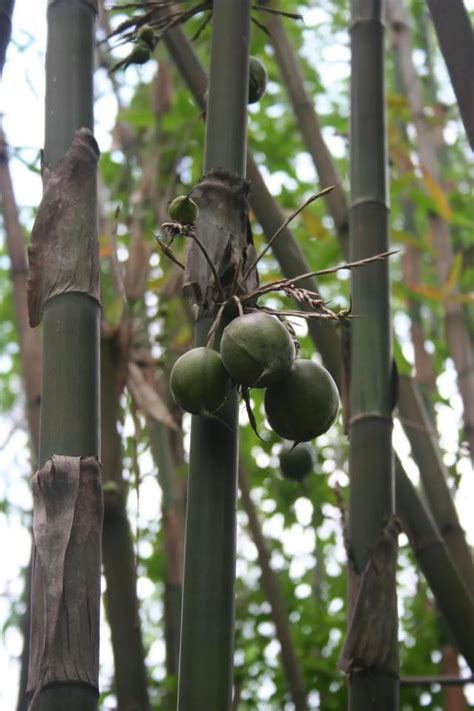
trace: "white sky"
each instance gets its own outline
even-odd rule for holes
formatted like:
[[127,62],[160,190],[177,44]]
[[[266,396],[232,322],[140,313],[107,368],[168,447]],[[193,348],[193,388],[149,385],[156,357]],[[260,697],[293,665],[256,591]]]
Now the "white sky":
[[[0,111],[3,115],[3,125],[8,142],[12,147],[23,148],[22,157],[29,162],[36,162],[44,138],[44,58],[46,39],[46,0],[17,0],[14,15],[13,39],[7,54],[7,61],[0,87]],[[29,556],[29,537],[20,512],[29,508],[29,489],[27,481],[21,478],[28,469],[28,460],[25,435],[20,431],[12,432],[12,422],[0,421],[0,446],[8,440],[3,450],[0,471],[0,498],[6,495],[18,509],[18,516],[0,517],[0,540],[16,542],[3,547],[0,575],[0,625],[9,614],[9,600],[18,598],[22,588],[18,575],[19,566],[26,564]],[[0,655],[0,709],[14,709],[16,701],[18,665],[13,657],[20,653],[21,639],[13,629],[4,634]],[[455,391],[455,373],[450,364],[438,383],[441,393],[450,398],[453,408],[441,408],[439,413],[443,446],[447,449],[446,464],[452,463],[460,410],[460,400]],[[35,206],[41,201],[41,180],[18,160],[13,160],[11,164],[17,203],[26,208]],[[102,150],[109,147],[109,132],[114,122],[115,100],[107,96],[107,85],[103,74],[97,82],[97,94],[101,97],[96,106],[96,134]],[[463,477],[457,498],[457,504],[463,525],[468,530],[470,540],[474,545],[474,523],[472,517],[474,490],[470,463],[466,459],[463,465]],[[140,514],[144,521],[151,521],[156,517],[159,493],[156,483],[150,476],[144,485],[146,490],[140,497]],[[163,648],[155,645],[150,652],[151,659],[157,663],[162,662]],[[102,659],[110,658],[107,643],[102,646]],[[141,581],[141,592],[144,597],[148,594],[146,581]],[[305,518],[305,502],[302,498],[300,515]],[[411,472],[416,480],[416,466],[408,464]],[[474,0],[465,0],[469,9],[474,9]],[[396,428],[398,442],[403,442],[400,428]],[[15,420],[21,422],[22,413],[16,412]],[[106,673],[110,673],[110,661],[106,665]],[[152,72],[152,67],[137,71]],[[406,328],[406,324],[400,323],[399,330]],[[341,72],[341,67],[335,66],[335,72]],[[340,148],[336,143],[335,152]]]

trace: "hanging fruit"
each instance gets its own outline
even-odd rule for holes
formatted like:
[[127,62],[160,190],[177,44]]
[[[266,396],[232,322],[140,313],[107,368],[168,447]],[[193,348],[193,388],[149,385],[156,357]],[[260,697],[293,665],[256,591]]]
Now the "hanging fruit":
[[276,317],[260,312],[252,312],[236,318],[224,329],[221,341],[221,353],[223,364],[236,382],[247,387],[265,387],[279,380],[289,372],[295,359],[295,347],[292,339],[288,331],[282,323]]
[[273,430],[283,438],[297,442],[305,442],[327,432],[336,419],[339,407],[339,397],[336,385],[332,377],[325,368],[310,360],[297,359],[287,376],[268,388],[265,393],[264,405],[268,421]]
[[266,89],[268,78],[267,70],[261,60],[256,57],[251,56],[249,63],[249,86],[248,103],[250,104],[258,102],[262,97]]
[[171,219],[182,224],[192,224],[196,222],[199,210],[196,202],[187,195],[180,195],[172,200],[168,207],[168,214]]
[[285,445],[282,449],[279,456],[280,468],[283,477],[289,479],[300,482],[310,475],[314,469],[314,461],[311,447],[305,443],[301,443],[293,447],[289,445]]
[[232,387],[232,383],[229,375],[224,367],[219,353],[209,348],[199,347],[190,350],[180,357],[173,366],[170,377],[170,389],[176,403],[184,410],[195,415],[209,415],[215,413],[224,403]]

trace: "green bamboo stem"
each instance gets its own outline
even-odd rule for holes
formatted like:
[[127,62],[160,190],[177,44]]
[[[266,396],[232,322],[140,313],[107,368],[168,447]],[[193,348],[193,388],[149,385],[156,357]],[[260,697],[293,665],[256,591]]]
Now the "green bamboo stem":
[[[238,430],[238,400],[235,392],[220,414],[225,423],[203,417],[193,417],[192,421],[185,543],[185,556],[178,696],[178,711],[203,711],[207,709],[228,709],[231,703],[232,686],[235,567]],[[246,110],[248,90],[248,66],[250,23],[250,4],[248,0],[215,0],[213,7],[213,27],[208,111],[206,133],[205,171],[220,168],[239,175],[245,174],[246,136]],[[195,325],[195,344],[204,345],[211,320],[206,316]],[[239,41],[228,41],[232,36]]]
[[441,0],[428,0],[428,5],[443,56],[446,63],[452,86],[455,94],[466,133],[472,149],[474,150],[474,75],[472,69],[474,65],[474,35],[470,17],[462,0],[451,0],[449,7],[449,22],[446,21],[446,4]]
[[[100,305],[85,295],[69,293],[57,297],[45,306],[44,315],[43,394],[41,417],[40,466],[53,454],[58,453],[74,456],[99,454],[99,340]],[[46,113],[44,162],[52,170],[69,148],[75,131],[82,126],[93,130],[93,92],[94,32],[95,12],[93,2],[79,0],[50,0],[48,8],[48,41],[46,59]]]
[[[99,338],[100,304],[87,294],[68,292],[45,301],[43,313],[43,388],[40,420],[39,464],[41,468],[53,454],[71,457],[96,457],[100,455],[99,428]],[[95,0],[48,0],[48,36],[46,60],[46,126],[44,162],[49,169],[54,170],[71,145],[76,130],[82,127],[93,129],[93,98],[92,83],[94,56],[94,24],[97,7]],[[100,568],[98,550],[67,549],[79,575],[88,581],[78,613],[79,617],[89,604],[89,620],[82,625],[74,612],[69,620],[66,599],[60,612],[60,624],[69,630],[69,621],[73,626],[72,635],[90,635],[88,652],[60,671],[54,662],[48,670],[50,684],[43,686],[42,657],[38,655],[38,640],[33,629],[31,650],[36,650],[36,660],[31,653],[29,686],[30,700],[33,693],[35,711],[53,711],[67,707],[72,710],[93,711],[97,708],[98,644]],[[97,497],[96,469],[90,464],[87,476],[81,468],[80,481],[96,482],[88,491],[95,498],[87,517],[94,511],[94,529],[100,525],[101,502]],[[37,616],[41,614],[41,602],[37,596],[44,594],[41,579],[36,577],[33,570],[33,626]],[[68,652],[74,656],[80,640],[72,639]],[[96,235],[88,234],[92,251],[97,249]],[[95,196],[90,203],[90,214],[96,214]],[[60,492],[53,483],[54,497]],[[63,580],[66,587],[71,585],[71,580]]]
[[[372,551],[381,537],[387,520],[394,512],[394,484],[392,456],[391,337],[388,263],[378,263],[352,274],[353,311],[361,317],[351,323],[351,371],[349,436],[350,442],[350,480],[349,533],[352,561],[355,574],[361,576],[371,560]],[[387,158],[385,128],[383,1],[352,0],[351,40],[352,44],[351,103],[351,169],[350,258],[355,260],[388,250]],[[366,668],[363,664],[355,665],[349,678],[349,708],[355,711],[384,708],[388,711],[398,709],[399,683],[395,670],[398,653],[395,640],[387,652],[391,665]],[[390,629],[397,628],[396,605],[394,618],[388,622]],[[350,593],[350,609],[356,604]],[[393,578],[393,596],[397,595]]]
[[397,512],[401,517],[406,532],[410,540],[413,551],[421,569],[453,634],[459,649],[472,669],[474,664],[474,599],[470,590],[461,578],[448,549],[429,512],[418,495],[413,485],[404,471],[400,461],[396,457],[396,488]]

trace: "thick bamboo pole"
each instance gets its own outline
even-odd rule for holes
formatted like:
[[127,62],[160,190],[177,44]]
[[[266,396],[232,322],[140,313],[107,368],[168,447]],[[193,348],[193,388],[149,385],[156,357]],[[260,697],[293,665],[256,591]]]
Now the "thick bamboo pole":
[[[345,671],[349,672],[349,708],[353,711],[366,711],[384,708],[388,711],[398,709],[399,685],[398,672],[397,623],[395,579],[396,539],[389,539],[386,527],[395,510],[392,440],[391,331],[388,264],[384,261],[352,274],[353,311],[359,316],[351,324],[351,367],[349,436],[350,444],[350,473],[349,535],[353,570],[350,574],[349,598],[350,616],[348,635],[343,653]],[[383,1],[352,0],[351,40],[352,50],[351,94],[351,178],[350,245],[351,259],[359,259],[388,250],[387,158],[385,124]],[[385,535],[385,570],[369,583],[371,566],[375,565],[375,552]],[[373,611],[370,639],[365,649],[359,635]]]
[[33,711],[54,711],[65,708],[95,711],[97,706],[100,591],[100,535],[102,512],[99,464],[99,326],[96,169],[99,150],[92,136],[93,114],[94,23],[97,8],[95,0],[48,0],[48,39],[46,61],[46,129],[44,159],[45,192],[33,230],[30,257],[29,301],[30,323],[37,325],[43,318],[43,388],[41,408],[39,471],[33,480],[34,504],[33,532],[35,544],[32,595],[32,631],[28,691]]
[[[185,542],[185,556],[178,694],[178,711],[194,711],[208,709],[227,709],[231,706],[232,683],[235,565],[238,435],[238,401],[236,391],[229,399],[219,415],[225,422],[194,416],[192,422]],[[248,90],[248,67],[250,20],[250,0],[214,0],[209,97],[206,130],[205,172],[219,168],[233,176],[244,176],[246,149],[246,113]],[[196,322],[195,345],[204,345],[210,322],[210,313]]]

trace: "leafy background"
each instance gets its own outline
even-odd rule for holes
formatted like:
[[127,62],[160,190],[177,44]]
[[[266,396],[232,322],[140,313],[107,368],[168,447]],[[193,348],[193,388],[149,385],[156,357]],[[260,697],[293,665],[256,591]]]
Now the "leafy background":
[[[116,74],[112,83],[103,65],[111,58],[101,47],[96,78],[98,136],[102,151],[100,167],[102,190],[101,251],[104,319],[110,329],[119,323],[125,305],[117,290],[114,258],[126,264],[133,230],[139,229],[152,249],[145,302],[128,306],[145,318],[158,378],[165,382],[171,363],[190,343],[191,334],[170,265],[156,253],[153,236],[171,198],[195,185],[202,173],[204,130],[199,113],[161,45],[146,67]],[[408,298],[421,305],[426,345],[433,357],[437,386],[433,404],[451,487],[463,511],[470,466],[461,441],[460,403],[442,329],[442,308],[452,286],[459,283],[473,329],[474,245],[472,235],[472,190],[474,171],[446,72],[427,21],[424,3],[413,1],[415,60],[425,91],[426,112],[444,128],[443,187],[429,180],[418,170],[417,145],[411,126],[406,133],[399,127],[410,122],[407,100],[394,89],[392,53],[386,52],[388,131],[391,165],[391,232],[393,245],[401,250],[414,244],[422,257],[422,285],[414,292],[404,284],[400,256],[391,259],[393,286],[393,323],[402,349],[396,354],[400,369],[413,367],[413,348],[409,334]],[[252,485],[252,494],[271,553],[271,561],[281,583],[296,649],[302,663],[311,709],[345,709],[346,691],[344,676],[336,669],[346,618],[345,552],[343,542],[344,501],[347,497],[347,441],[340,423],[314,444],[315,472],[303,486],[281,479],[277,457],[282,442],[265,425],[260,393],[251,395],[262,442],[255,437],[242,410],[240,446]],[[0,245],[0,386],[2,469],[0,488],[0,528],[6,541],[15,539],[4,569],[0,610],[5,645],[1,661],[13,680],[21,647],[18,625],[23,608],[21,566],[27,565],[30,506],[28,479],[30,469],[8,260],[3,240]],[[130,483],[129,509],[139,555],[138,586],[154,708],[162,708],[175,681],[165,674],[163,627],[163,535],[160,508],[161,493],[141,416],[131,418],[129,398],[123,397],[124,476]],[[302,12],[304,22],[284,21],[344,185],[348,188],[349,43],[347,2],[340,0],[280,4],[283,9]],[[42,115],[45,3],[38,2],[33,16],[18,7],[4,81],[5,130],[11,145],[13,174],[26,240],[39,198],[38,152],[42,142]],[[279,650],[270,609],[262,590],[256,550],[248,532],[245,512],[239,513],[235,674],[242,686],[241,711],[292,709],[279,661]],[[263,100],[249,110],[249,146],[281,207],[287,214],[318,188],[315,172],[299,133],[266,35],[253,27],[251,52],[264,60],[271,80]],[[439,671],[440,649],[447,633],[440,623],[430,591],[414,563],[406,538],[402,535],[399,565],[400,652],[402,674],[434,674]],[[312,269],[336,265],[341,257],[334,229],[322,202],[313,203],[291,225]],[[456,258],[448,283],[439,285],[433,265],[428,216],[434,212],[446,218],[451,224]],[[439,685],[426,689],[402,689],[401,709],[442,708]],[[349,282],[343,273],[325,277],[321,292],[333,305],[348,306]],[[111,685],[112,664],[107,628],[104,621],[102,656],[103,709],[115,708]],[[417,481],[417,470],[398,424],[394,429],[409,472]],[[195,44],[201,60],[207,66],[211,29],[207,26]],[[408,197],[414,206],[415,219],[411,231],[404,224],[402,199]],[[297,327],[304,356],[311,357],[314,351],[303,323]],[[268,256],[261,265],[262,278],[278,276],[278,264]],[[185,450],[190,436],[188,416],[183,417]],[[264,244],[259,225],[253,224],[256,245]],[[111,52],[116,60],[130,48],[121,46]],[[201,20],[195,19],[186,28],[190,37]],[[124,15],[116,11],[110,20],[115,26]],[[186,244],[177,244],[176,254],[183,258]],[[15,101],[5,98],[16,82]],[[9,708],[15,693],[13,683],[9,692]],[[136,490],[137,464],[142,484]],[[35,22],[44,26],[37,34]]]

